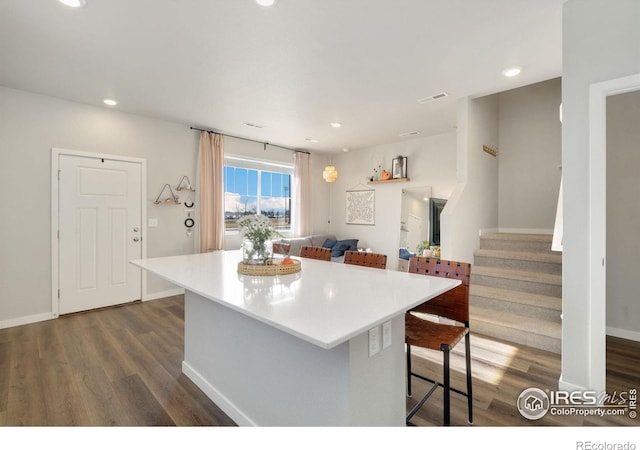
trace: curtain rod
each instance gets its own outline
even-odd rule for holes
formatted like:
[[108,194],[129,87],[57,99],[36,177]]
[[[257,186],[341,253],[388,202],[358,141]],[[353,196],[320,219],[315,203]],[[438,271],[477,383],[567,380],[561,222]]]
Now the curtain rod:
[[241,137],[223,133],[217,132],[219,131],[209,130],[203,129],[191,126],[190,129],[199,131],[204,132],[220,134],[220,135],[257,143],[263,144],[265,151],[267,145],[280,148],[291,151],[297,153],[302,153],[310,155],[310,152],[299,150],[293,149],[286,147],[274,144],[268,142],[264,142],[248,138]]

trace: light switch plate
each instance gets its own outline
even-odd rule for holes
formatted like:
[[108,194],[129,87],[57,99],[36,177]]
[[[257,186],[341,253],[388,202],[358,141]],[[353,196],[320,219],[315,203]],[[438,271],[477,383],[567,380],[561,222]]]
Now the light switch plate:
[[378,353],[380,349],[379,336],[380,332],[379,330],[379,326],[377,326],[369,330],[369,357],[371,357]]
[[382,349],[384,349],[388,348],[391,344],[392,340],[391,325],[391,321],[389,321],[382,324]]

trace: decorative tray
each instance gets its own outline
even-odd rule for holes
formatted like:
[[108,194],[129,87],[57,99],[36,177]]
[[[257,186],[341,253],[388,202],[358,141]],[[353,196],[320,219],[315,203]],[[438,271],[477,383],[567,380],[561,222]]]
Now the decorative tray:
[[281,264],[285,260],[282,258],[273,258],[268,261],[266,265],[258,264],[246,264],[241,261],[238,264],[238,273],[246,275],[259,276],[268,276],[283,275],[295,273],[301,271],[301,263],[298,259],[290,258],[293,263],[289,264]]

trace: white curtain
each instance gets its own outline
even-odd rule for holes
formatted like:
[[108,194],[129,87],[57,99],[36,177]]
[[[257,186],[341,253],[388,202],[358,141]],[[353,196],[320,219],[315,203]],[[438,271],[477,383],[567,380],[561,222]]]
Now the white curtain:
[[224,191],[223,176],[224,164],[223,135],[203,131],[200,135],[199,156],[198,160],[199,170],[198,188],[200,201],[200,240],[199,245],[201,253],[224,249]]
[[294,166],[293,189],[293,195],[294,207],[292,213],[292,220],[293,232],[295,237],[305,236],[311,234],[311,188],[310,165],[310,155],[306,153],[296,152],[294,155],[295,168]]

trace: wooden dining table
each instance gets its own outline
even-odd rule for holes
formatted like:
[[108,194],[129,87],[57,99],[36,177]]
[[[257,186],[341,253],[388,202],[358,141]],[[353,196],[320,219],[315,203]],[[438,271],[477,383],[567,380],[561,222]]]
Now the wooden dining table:
[[404,312],[460,284],[457,280],[301,258],[301,271],[289,275],[253,276],[238,274],[237,267],[242,252],[235,250],[130,261],[135,265],[185,289],[185,344],[182,370],[206,395],[239,425],[276,426],[405,426]]

